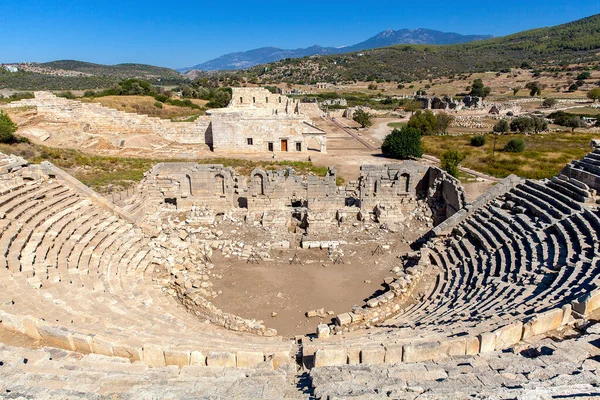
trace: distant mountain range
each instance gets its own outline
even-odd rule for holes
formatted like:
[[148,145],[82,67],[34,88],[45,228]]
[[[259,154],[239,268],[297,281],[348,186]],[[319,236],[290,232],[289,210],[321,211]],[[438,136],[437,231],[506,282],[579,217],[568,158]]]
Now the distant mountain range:
[[395,31],[390,29],[378,34],[358,44],[342,47],[324,47],[317,45],[306,48],[296,49],[283,49],[275,47],[265,47],[242,52],[230,53],[217,58],[191,67],[178,69],[182,74],[192,70],[210,71],[217,70],[233,70],[249,68],[258,65],[277,61],[288,58],[300,58],[317,55],[332,55],[403,44],[430,44],[439,45],[467,43],[479,40],[483,40],[493,38],[489,35],[462,35],[455,33],[448,33],[427,29],[404,29]]

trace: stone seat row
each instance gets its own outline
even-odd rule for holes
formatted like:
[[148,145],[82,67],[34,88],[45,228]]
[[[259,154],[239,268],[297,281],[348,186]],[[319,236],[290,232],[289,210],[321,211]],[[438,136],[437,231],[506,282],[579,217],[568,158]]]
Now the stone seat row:
[[[554,181],[526,181],[473,213],[458,225],[450,237],[422,251],[422,259],[428,263],[436,278],[428,287],[422,300],[403,310],[363,336],[350,334],[311,342],[307,354],[314,354],[315,363],[323,365],[356,358],[353,354],[365,352],[365,360],[371,360],[370,353],[394,359],[396,353],[415,353],[414,347],[419,348],[420,357],[433,357],[451,354],[474,354],[488,348],[499,348],[519,340],[528,334],[524,326],[537,325],[539,320],[547,328],[555,328],[569,321],[572,305],[576,305],[579,312],[591,308],[582,304],[595,304],[596,299],[581,300],[586,294],[596,293],[597,278],[600,274],[600,250],[598,242],[598,230],[600,223],[598,211],[583,204],[586,198],[579,193],[555,190],[548,185]],[[487,337],[495,337],[496,343],[491,347],[486,343]],[[404,355],[402,361],[415,360],[412,355]],[[512,339],[502,338],[507,332],[511,332]],[[571,185],[571,180],[558,179]],[[431,346],[432,350],[428,353],[426,346]]]
[[[227,365],[235,364],[236,352],[250,351],[256,361],[278,354],[279,362],[283,362],[283,356],[291,350],[292,342],[284,342],[279,338],[264,338],[239,334],[204,323],[188,313],[171,297],[166,295],[153,281],[155,270],[161,267],[152,243],[141,231],[108,212],[100,209],[67,186],[55,181],[29,183],[0,197],[0,211],[3,215],[0,243],[1,310],[21,321],[25,318],[39,319],[43,332],[31,331],[33,336],[49,335],[56,330],[63,337],[51,339],[71,350],[75,349],[74,336],[85,335],[84,341],[110,338],[115,346],[127,344],[129,351],[136,353],[133,358],[143,358],[141,351],[147,343],[171,349],[180,349],[188,360],[192,351],[201,351],[205,355],[211,352],[228,352]],[[86,351],[102,350],[91,348],[88,342]],[[116,351],[104,348],[104,354]]]
[[127,399],[175,398],[233,398],[282,399],[295,391],[285,371],[281,369],[276,371],[261,365],[251,369],[235,369],[220,367],[203,367],[196,364],[182,367],[163,367],[151,368],[140,362],[130,362],[128,358],[110,357],[93,354],[85,355],[54,348],[28,349],[0,344],[0,388],[2,395],[12,398],[68,399],[112,398]]

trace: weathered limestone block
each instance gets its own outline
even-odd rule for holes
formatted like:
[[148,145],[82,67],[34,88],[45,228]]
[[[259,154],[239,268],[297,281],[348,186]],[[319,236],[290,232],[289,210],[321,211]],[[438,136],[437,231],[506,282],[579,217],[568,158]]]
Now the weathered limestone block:
[[163,347],[161,346],[150,344],[145,344],[143,348],[143,360],[148,366],[153,367],[162,367],[166,366],[165,356]]
[[346,350],[348,358],[348,364],[355,365],[356,365],[360,364],[361,358],[361,349],[357,347],[352,347]]
[[465,354],[468,355],[475,355],[479,353],[480,351],[480,338],[478,337],[473,336],[473,337],[470,336],[465,339]]
[[276,369],[280,367],[281,366],[286,365],[292,363],[292,360],[288,351],[280,351],[272,354],[268,357],[272,362],[273,364],[273,368]]
[[600,307],[600,289],[595,289],[587,294],[582,296],[572,303],[572,310],[582,315],[586,315],[590,313]]
[[352,321],[351,315],[348,313],[344,313],[336,316],[336,321],[338,324],[338,325],[342,326],[350,324]]
[[466,342],[465,338],[458,338],[446,340],[440,343],[441,356],[445,355],[452,356],[461,356],[466,354]]
[[317,327],[317,337],[320,338],[325,338],[329,337],[330,333],[330,329],[328,325],[326,324],[319,324]]
[[236,367],[236,357],[235,353],[225,352],[209,352],[207,356],[207,366],[212,367],[212,366],[221,367]]
[[259,352],[237,351],[237,368],[254,368],[265,361],[264,353]]
[[480,348],[479,352],[484,353],[491,352],[495,351],[496,345],[496,336],[495,334],[490,332],[485,332],[487,333],[483,333],[478,336],[480,343]]
[[40,324],[38,327],[38,331],[41,335],[41,339],[49,345],[53,347],[69,350],[76,350],[73,342],[72,334],[65,330],[58,327],[53,326],[44,324]]
[[176,349],[168,349],[164,350],[165,362],[166,365],[174,365],[182,368],[183,366],[190,365],[191,352],[186,350]]
[[97,354],[99,354],[107,356],[113,356],[114,354],[113,348],[113,344],[101,338],[95,336],[92,340],[92,353]]
[[438,359],[446,355],[440,351],[440,342],[428,342],[424,343],[407,344],[403,346],[403,362],[419,362]]
[[385,347],[385,358],[384,362],[387,364],[394,364],[402,362],[403,350],[403,346],[400,344],[386,344]]
[[75,349],[75,351],[86,354],[89,354],[93,352],[93,346],[92,348],[93,339],[91,336],[78,333],[74,333],[72,337]]
[[119,344],[113,344],[112,349],[115,356],[129,359],[133,362],[137,361],[141,361],[143,358],[143,350],[140,345],[136,345],[126,344],[121,343]]
[[563,309],[554,309],[538,315],[523,325],[523,339],[527,339],[527,338],[545,333],[560,327],[563,320]]
[[38,322],[41,321],[34,317],[28,315],[23,318],[23,326],[24,330],[23,333],[24,333],[28,336],[36,340],[37,340],[41,339],[41,335],[39,334],[38,327]]
[[5,312],[0,312],[0,322],[3,328],[10,331],[14,332],[25,333],[25,328],[24,323],[22,318]]
[[320,349],[316,351],[315,355],[314,366],[318,368],[319,367],[329,366],[344,365],[347,363],[347,353],[345,349],[341,348],[328,348],[326,349]]
[[206,358],[201,351],[192,351],[191,354],[190,361],[190,365],[198,365],[205,366],[206,364]]
[[517,343],[521,340],[523,331],[523,324],[519,320],[501,328],[497,329],[494,333],[496,337],[495,344],[495,350],[497,351],[505,349]]
[[384,363],[385,359],[385,354],[386,354],[384,346],[379,346],[375,347],[366,347],[361,350],[361,364],[379,364]]

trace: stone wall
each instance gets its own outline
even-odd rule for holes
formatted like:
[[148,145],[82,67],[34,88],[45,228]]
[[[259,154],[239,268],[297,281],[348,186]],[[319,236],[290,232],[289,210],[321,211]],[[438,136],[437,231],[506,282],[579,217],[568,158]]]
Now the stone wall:
[[[224,152],[307,152],[309,147],[322,152],[326,151],[326,133],[311,124],[309,116],[300,113],[300,102],[282,95],[274,95],[264,88],[234,88],[232,101],[227,108],[207,111],[207,116],[200,116],[193,122],[174,122],[156,117],[124,112],[109,108],[97,103],[88,103],[57,97],[48,92],[35,92],[35,99],[27,99],[9,104],[5,107],[15,108],[27,106],[36,107],[39,114],[53,122],[76,122],[80,124],[81,131],[93,134],[108,134],[114,137],[114,146],[121,147],[125,135],[156,135],[173,142],[184,144],[207,144],[213,151]],[[318,114],[315,110],[306,106],[301,107],[311,114]]]
[[223,212],[238,206],[239,196],[239,177],[232,168],[227,168],[222,165],[187,163],[159,163],[147,172],[142,183],[139,187],[139,194],[146,214],[152,214],[163,208],[188,211],[207,208],[215,212]]
[[204,165],[192,163],[160,163],[148,172],[139,187],[139,204],[134,208],[145,211],[147,216],[164,211],[187,212],[189,217],[199,222],[213,222],[216,214],[231,211],[246,218],[247,222],[258,221],[264,226],[275,226],[291,228],[293,224],[309,234],[316,234],[336,228],[341,224],[361,218],[371,218],[380,223],[401,222],[420,207],[430,207],[433,215],[442,220],[454,214],[465,205],[464,192],[458,181],[437,168],[410,161],[401,164],[377,165],[365,165],[361,167],[361,176],[358,183],[338,187],[336,170],[330,167],[325,177],[309,176],[298,176],[292,168],[277,170],[254,169],[248,177],[240,176],[232,169],[217,165]]
[[94,103],[85,103],[58,97],[48,92],[35,92],[35,98],[10,103],[5,107],[14,108],[26,106],[36,107],[39,114],[43,115],[50,120],[56,122],[71,122],[76,121],[80,123],[82,131],[90,133],[113,133],[117,135],[128,135],[153,134],[175,142],[189,144],[207,144],[207,136],[210,131],[210,119],[206,117],[200,117],[194,122],[174,122],[156,117],[123,112]]

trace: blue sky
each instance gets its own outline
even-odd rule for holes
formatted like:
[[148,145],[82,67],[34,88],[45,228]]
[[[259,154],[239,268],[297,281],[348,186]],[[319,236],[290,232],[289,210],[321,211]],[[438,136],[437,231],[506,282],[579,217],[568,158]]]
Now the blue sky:
[[247,50],[265,46],[288,48],[306,47],[316,44],[327,46],[351,45],[362,41],[385,29],[426,28],[465,34],[487,34],[501,36],[527,29],[559,24],[600,13],[600,0],[581,0],[461,1],[342,1],[230,1],[183,0],[179,1],[49,0],[0,0],[0,62],[38,61],[42,62],[63,59],[73,59],[108,64],[129,62],[144,63],[176,68],[190,66],[230,52]]

